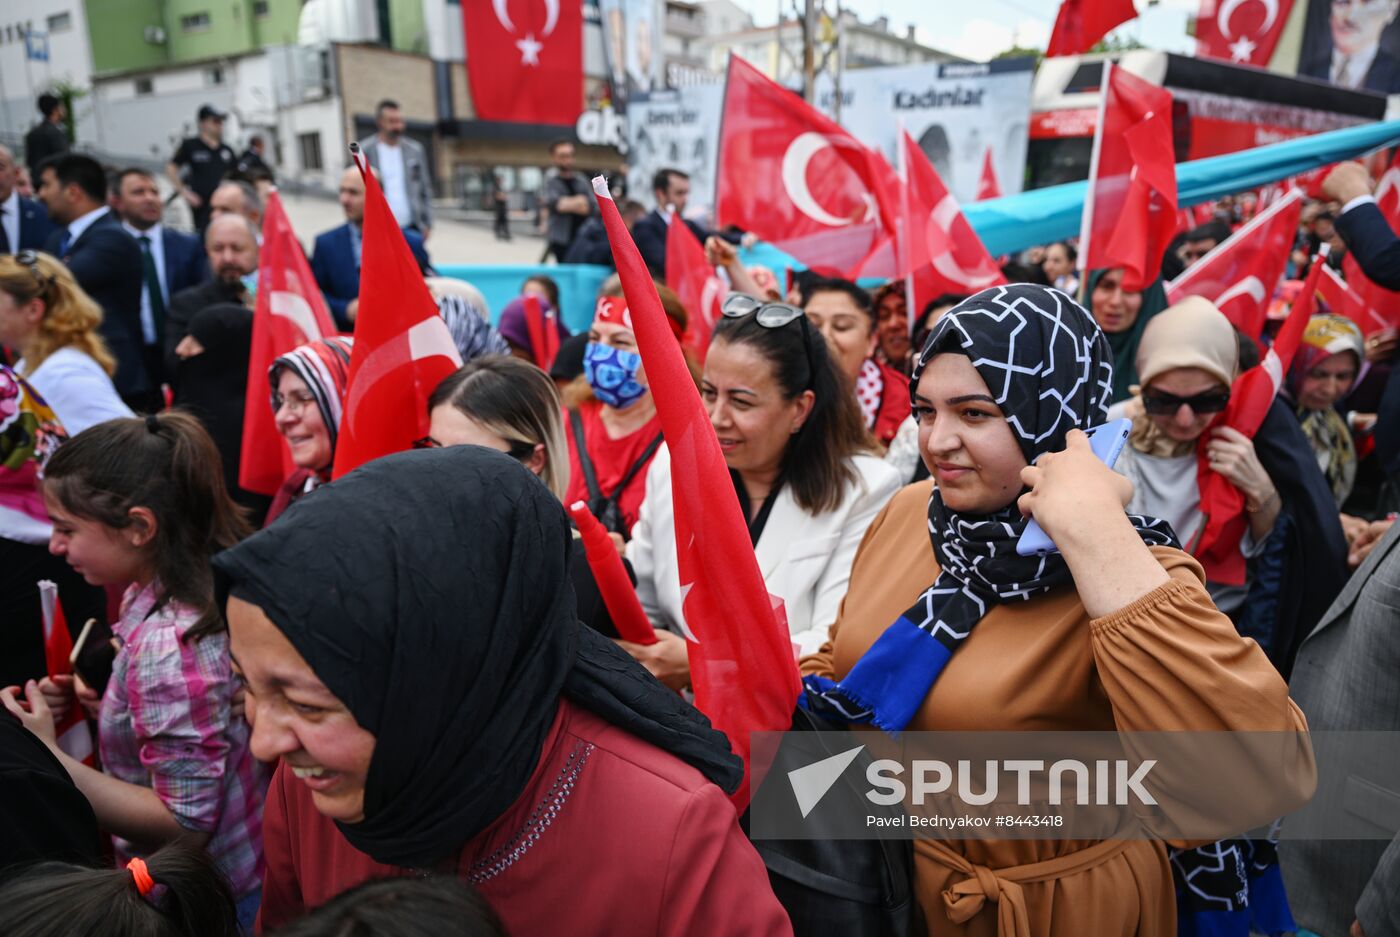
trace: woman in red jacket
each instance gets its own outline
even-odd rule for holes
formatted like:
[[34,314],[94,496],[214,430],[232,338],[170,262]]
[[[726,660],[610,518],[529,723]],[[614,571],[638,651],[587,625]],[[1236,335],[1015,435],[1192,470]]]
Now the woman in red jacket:
[[372,462],[292,506],[281,520],[215,558],[227,599],[231,651],[246,687],[252,751],[262,760],[279,761],[264,813],[265,884],[260,926],[275,927],[368,878],[436,872],[456,875],[476,886],[515,937],[542,933],[790,935],[790,925],[722,790],[739,784],[741,765],[705,719],[654,680],[611,642],[578,624],[567,577],[570,527],[559,501],[526,468],[506,455],[474,445],[397,454]]

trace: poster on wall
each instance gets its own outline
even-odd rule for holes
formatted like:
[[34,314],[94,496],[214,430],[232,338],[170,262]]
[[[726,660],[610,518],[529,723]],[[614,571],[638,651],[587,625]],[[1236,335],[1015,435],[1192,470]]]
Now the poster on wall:
[[1328,0],[1308,0],[1297,74],[1324,80],[1346,88],[1387,94],[1400,93],[1400,0],[1357,0],[1351,2]]
[[663,0],[598,0],[602,17],[605,58],[613,94],[612,102],[615,110],[623,113],[632,95],[647,94],[665,87],[662,31],[664,12]]
[[685,215],[708,226],[712,219],[718,154],[719,128],[724,89],[722,82],[632,97],[627,117],[628,143],[628,195],[652,209],[651,180],[656,171],[664,168],[677,169],[689,175],[691,186]]
[[[1034,59],[1004,59],[983,64],[934,63],[846,70],[842,80],[839,122],[864,143],[879,148],[895,166],[900,124],[916,140],[956,199],[963,204],[976,201],[979,181],[988,153],[1003,194],[1019,193],[1023,187],[1028,140]],[[817,83],[817,105],[832,117],[837,117],[834,79],[824,74]]]

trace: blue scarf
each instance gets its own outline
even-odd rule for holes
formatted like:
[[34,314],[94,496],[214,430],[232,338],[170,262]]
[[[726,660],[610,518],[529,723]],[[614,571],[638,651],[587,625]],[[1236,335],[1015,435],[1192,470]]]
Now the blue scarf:
[[[806,677],[803,704],[819,715],[847,723],[871,723],[891,734],[901,732],[914,716],[947,663],[977,623],[996,603],[1029,600],[1073,580],[1058,552],[1042,557],[1019,557],[1014,548],[1027,523],[1014,503],[986,516],[961,515],[947,508],[935,487],[928,506],[929,533],[941,571],[935,582],[886,630],[839,684],[822,677]],[[911,397],[928,362],[939,353],[967,355],[982,377],[1012,429],[1028,463],[1044,453],[1063,449],[1069,429],[1087,430],[1106,421],[1113,383],[1112,351],[1089,313],[1059,290],[1028,284],[1014,284],[983,290],[946,313],[930,335],[911,377]],[[1157,518],[1129,517],[1146,544],[1176,545],[1169,526]]]

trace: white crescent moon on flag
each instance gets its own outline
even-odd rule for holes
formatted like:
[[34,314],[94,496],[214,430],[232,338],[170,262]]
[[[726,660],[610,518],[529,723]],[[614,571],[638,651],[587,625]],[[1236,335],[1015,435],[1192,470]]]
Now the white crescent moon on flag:
[[313,342],[324,338],[317,324],[316,319],[309,305],[301,296],[294,293],[274,290],[271,294],[270,306],[272,315],[284,317],[299,329],[304,337],[303,343]]
[[1266,290],[1262,282],[1256,276],[1251,276],[1232,286],[1217,297],[1214,305],[1221,307],[1234,298],[1241,296],[1247,296],[1257,303],[1263,302],[1266,297]]
[[1374,198],[1377,203],[1381,202],[1391,191],[1400,187],[1400,170],[1391,166],[1382,176],[1375,189]]
[[[979,290],[991,285],[999,278],[1001,272],[995,269],[990,272],[978,275],[963,269],[952,256],[951,251],[946,249],[931,258],[934,268],[946,278],[965,285],[968,289]],[[953,224],[959,216],[959,206],[951,193],[944,196],[930,214],[929,223],[930,227],[936,226],[939,232],[951,232]],[[927,242],[932,243],[945,238],[933,238],[926,235]]]
[[[1218,11],[1216,21],[1221,34],[1227,39],[1235,38],[1230,29],[1230,20],[1233,13],[1247,0],[1224,0]],[[1278,11],[1277,0],[1258,0],[1265,6],[1266,16],[1263,26],[1258,35],[1266,33],[1271,29],[1277,17]]]
[[820,133],[809,131],[797,136],[790,144],[783,157],[781,169],[782,180],[788,196],[798,210],[816,222],[833,227],[842,227],[852,223],[850,219],[837,217],[818,204],[812,194],[806,180],[808,165],[815,154],[832,145],[830,141]]
[[369,389],[392,370],[403,365],[437,356],[448,358],[457,368],[462,365],[461,356],[443,319],[437,314],[420,321],[395,338],[376,349],[360,365],[344,406],[344,412],[348,414],[356,409],[360,400]]
[[514,34],[516,31],[507,9],[508,0],[491,0],[492,4],[493,12],[503,28],[508,32]]
[[546,12],[546,22],[542,33],[542,37],[548,37],[556,26],[560,11],[559,0],[545,0]]

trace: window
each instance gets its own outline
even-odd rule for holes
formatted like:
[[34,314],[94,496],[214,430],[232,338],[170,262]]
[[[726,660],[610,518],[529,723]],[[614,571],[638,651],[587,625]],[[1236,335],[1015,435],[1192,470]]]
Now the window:
[[47,28],[50,33],[55,33],[67,31],[72,27],[72,18],[70,12],[62,12],[47,17]]
[[153,92],[153,83],[151,77],[135,78],[134,85],[134,90],[136,95],[140,96],[151,95]]
[[255,18],[263,19],[269,17],[270,13],[268,0],[256,0],[253,4],[253,14]]
[[222,86],[224,83],[224,69],[220,66],[215,66],[205,69],[205,83],[210,86]]
[[187,15],[181,17],[181,27],[183,32],[193,32],[209,30],[211,23],[208,11]]
[[321,149],[321,141],[319,132],[298,134],[298,144],[300,152],[302,170],[307,171],[318,171],[323,169]]

